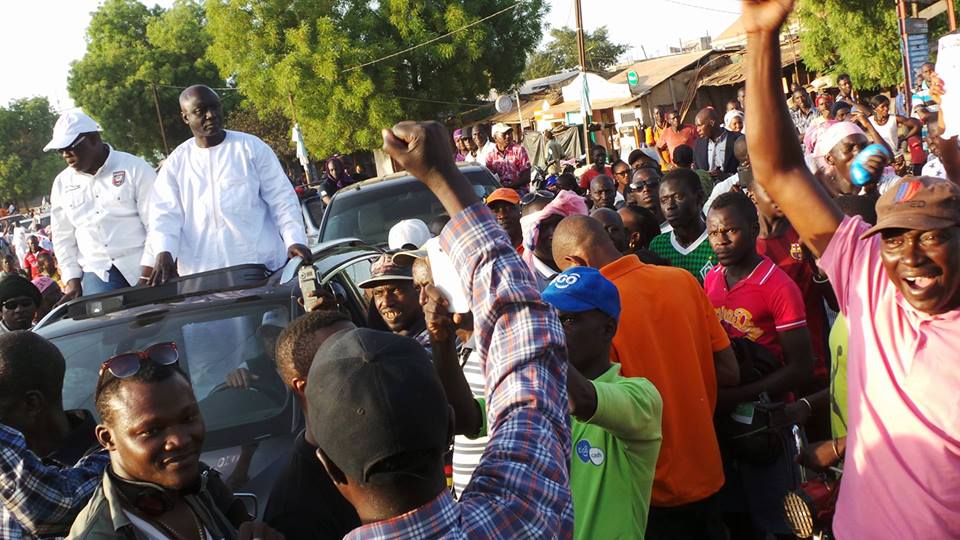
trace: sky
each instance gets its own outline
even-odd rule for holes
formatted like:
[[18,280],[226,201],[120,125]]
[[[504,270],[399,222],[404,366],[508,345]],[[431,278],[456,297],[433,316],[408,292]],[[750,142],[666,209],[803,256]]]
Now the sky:
[[[4,0],[3,16],[0,20],[0,50],[7,51],[0,56],[0,72],[5,74],[0,83],[0,106],[20,97],[47,96],[58,112],[73,106],[65,85],[70,63],[83,56],[85,49],[85,31],[90,19],[90,13],[100,4],[100,0]],[[584,26],[589,32],[605,24],[613,40],[630,46],[625,59],[638,59],[666,54],[669,46],[676,46],[680,39],[691,39],[706,35],[717,36],[737,18],[740,0],[582,0]],[[552,8],[546,22],[553,27],[575,27],[574,0],[548,0]],[[173,0],[146,0],[145,4],[169,6]]]

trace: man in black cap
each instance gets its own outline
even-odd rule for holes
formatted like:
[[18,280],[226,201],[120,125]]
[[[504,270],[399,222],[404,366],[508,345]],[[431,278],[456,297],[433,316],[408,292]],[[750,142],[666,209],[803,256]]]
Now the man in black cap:
[[418,300],[419,296],[414,283],[410,266],[403,267],[394,263],[392,255],[384,254],[371,266],[371,277],[357,285],[362,289],[370,290],[373,305],[386,326],[392,333],[413,338],[425,348],[429,350],[430,340],[424,320],[422,309]]
[[560,324],[551,308],[540,300],[532,274],[521,262],[506,235],[453,162],[447,131],[437,122],[422,124],[403,122],[384,132],[384,151],[432,190],[452,218],[440,237],[441,248],[452,258],[473,309],[476,343],[486,381],[490,439],[488,448],[459,502],[453,501],[444,476],[443,457],[453,437],[453,419],[441,384],[425,350],[410,338],[366,329],[347,330],[327,339],[317,352],[306,388],[311,431],[318,446],[317,454],[338,488],[357,510],[364,526],[352,533],[351,538],[474,537],[496,539],[537,537],[547,533],[560,538],[572,537],[573,511],[569,487],[570,424],[567,417],[565,344]]
[[0,334],[18,330],[26,330],[32,327],[36,311],[42,300],[41,294],[34,284],[25,278],[18,275],[10,275],[0,280],[0,318]]

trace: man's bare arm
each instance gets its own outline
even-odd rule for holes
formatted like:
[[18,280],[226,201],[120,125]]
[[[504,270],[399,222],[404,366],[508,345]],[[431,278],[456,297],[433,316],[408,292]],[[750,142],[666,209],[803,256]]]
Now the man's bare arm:
[[781,65],[779,36],[780,28],[793,8],[794,0],[744,0],[742,19],[748,36],[746,61],[747,83],[746,115],[752,125],[747,135],[754,175],[769,195],[783,211],[815,256],[823,255],[844,215],[807,168],[781,90]]

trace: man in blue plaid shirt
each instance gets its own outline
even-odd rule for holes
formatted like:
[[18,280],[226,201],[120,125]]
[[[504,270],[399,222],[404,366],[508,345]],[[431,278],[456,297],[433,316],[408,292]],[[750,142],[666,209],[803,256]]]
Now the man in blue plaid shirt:
[[64,411],[61,398],[65,366],[64,357],[53,344],[32,332],[20,331],[0,335],[0,500],[0,539],[9,540],[65,536],[78,512],[83,508],[98,485],[109,456],[102,451],[84,457],[87,452],[97,446],[94,434],[95,421],[89,411]]
[[484,454],[460,500],[454,501],[443,475],[443,455],[453,437],[453,419],[437,374],[421,347],[408,338],[365,329],[346,330],[329,338],[318,351],[311,368],[306,394],[311,429],[320,458],[336,486],[355,507],[364,525],[348,534],[347,539],[573,538],[573,511],[569,485],[570,430],[566,391],[566,351],[563,331],[553,310],[540,299],[533,277],[490,212],[455,165],[447,131],[440,124],[404,122],[384,132],[384,149],[408,171],[427,185],[443,204],[451,218],[439,241],[454,263],[471,303],[475,322],[475,341],[486,383],[485,390],[490,438]]

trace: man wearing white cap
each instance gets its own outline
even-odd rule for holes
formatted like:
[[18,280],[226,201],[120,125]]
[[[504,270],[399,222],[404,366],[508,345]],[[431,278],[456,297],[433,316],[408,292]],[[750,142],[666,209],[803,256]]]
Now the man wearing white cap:
[[195,85],[184,90],[179,97],[182,118],[195,136],[177,147],[166,160],[158,176],[152,199],[151,212],[152,223],[149,244],[157,256],[151,285],[160,285],[176,275],[187,275],[242,264],[261,264],[276,270],[290,257],[299,256],[309,262],[312,254],[307,246],[304,223],[295,191],[273,151],[261,140],[253,135],[224,129],[222,109],[219,96],[207,86]]
[[148,227],[148,202],[156,175],[152,167],[143,159],[114,149],[102,141],[99,125],[79,109],[63,113],[55,124],[52,140],[45,146],[44,151],[57,150],[68,166],[55,178],[51,193],[51,229],[62,278],[65,283],[64,302],[84,294],[90,295],[144,283],[150,276],[153,256],[145,247]]
[[498,175],[501,183],[505,187],[515,188],[519,191],[525,189],[529,183],[531,165],[527,152],[523,146],[514,142],[513,130],[507,124],[498,123],[493,126],[492,131],[496,149],[487,156],[485,165],[488,169]]
[[407,219],[399,222],[392,227],[388,234],[388,245],[391,250],[401,250],[418,249],[422,247],[432,236],[428,227],[421,219]]

